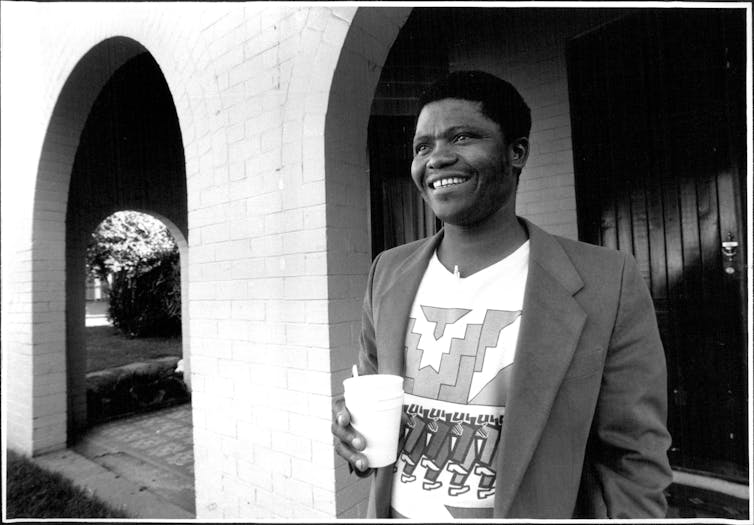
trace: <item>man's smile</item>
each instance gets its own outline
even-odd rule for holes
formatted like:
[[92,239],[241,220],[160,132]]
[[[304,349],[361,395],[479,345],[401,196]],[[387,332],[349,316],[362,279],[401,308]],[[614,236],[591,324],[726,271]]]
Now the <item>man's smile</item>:
[[451,187],[457,186],[466,182],[471,178],[469,176],[461,175],[450,175],[446,176],[432,177],[427,181],[427,185],[430,189],[435,190]]

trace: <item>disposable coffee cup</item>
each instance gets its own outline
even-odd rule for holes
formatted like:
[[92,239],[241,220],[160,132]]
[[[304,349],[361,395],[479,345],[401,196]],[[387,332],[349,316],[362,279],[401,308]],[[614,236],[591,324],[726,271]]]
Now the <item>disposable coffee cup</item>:
[[400,375],[374,374],[348,378],[343,382],[345,402],[351,416],[351,424],[366,439],[366,448],[362,452],[367,458],[369,467],[384,467],[396,461],[403,400],[403,379]]

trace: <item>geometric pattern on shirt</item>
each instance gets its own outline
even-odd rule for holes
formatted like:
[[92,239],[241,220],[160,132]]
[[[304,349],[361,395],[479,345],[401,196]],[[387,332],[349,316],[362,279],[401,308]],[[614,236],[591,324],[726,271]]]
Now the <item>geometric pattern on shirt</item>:
[[[521,311],[487,310],[482,324],[467,323],[463,321],[464,314],[459,315],[462,309],[429,307],[422,306],[421,310],[425,316],[425,321],[435,325],[432,334],[418,333],[415,328],[418,322],[414,317],[410,317],[406,340],[406,388],[408,392],[418,396],[445,401],[465,404],[469,402],[472,379],[475,372],[481,372],[485,362],[485,356],[488,349],[497,347],[502,330],[512,323],[521,315]],[[448,325],[457,325],[454,331],[456,337],[446,333]],[[500,370],[512,362],[512,354],[506,362],[501,362]],[[491,378],[495,377],[497,373],[492,373]]]
[[446,502],[445,507],[453,517],[489,518],[491,508],[481,508],[473,510],[457,506],[460,502],[458,498],[494,501],[497,455],[503,417],[471,416],[463,412],[439,414],[436,410],[412,403],[408,407],[404,406],[405,423],[399,445],[399,460],[394,467],[394,473],[402,485],[420,486],[425,491],[443,493]]

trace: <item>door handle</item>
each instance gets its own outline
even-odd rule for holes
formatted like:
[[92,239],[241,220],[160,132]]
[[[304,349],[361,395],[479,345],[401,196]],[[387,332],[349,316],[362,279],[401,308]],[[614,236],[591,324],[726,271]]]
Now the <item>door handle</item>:
[[733,258],[737,254],[738,242],[732,241],[726,241],[722,243],[722,249],[723,253],[726,257]]
[[737,272],[733,261],[737,254],[739,243],[735,241],[732,232],[728,232],[728,240],[722,242],[723,266],[725,273],[732,277]]
[[728,240],[722,242],[722,253],[726,258],[731,259],[736,256],[739,244],[737,241],[733,240],[734,238],[733,234],[729,232],[728,235]]

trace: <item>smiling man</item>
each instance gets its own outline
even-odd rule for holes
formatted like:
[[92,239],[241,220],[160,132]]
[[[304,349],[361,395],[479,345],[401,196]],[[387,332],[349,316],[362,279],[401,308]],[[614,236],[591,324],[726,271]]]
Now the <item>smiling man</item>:
[[663,518],[667,509],[663,491],[672,480],[667,455],[670,439],[666,429],[666,367],[651,298],[632,257],[621,253],[550,235],[515,214],[516,188],[529,154],[530,110],[513,85],[481,71],[455,72],[434,84],[421,98],[413,146],[412,178],[422,196],[445,226],[436,236],[382,252],[372,264],[363,309],[359,372],[395,374],[404,376],[404,415],[396,464],[372,470],[361,452],[366,442],[350,425],[350,415],[341,400],[334,405],[335,448],[361,476],[374,476],[367,517],[431,519],[476,518]]

